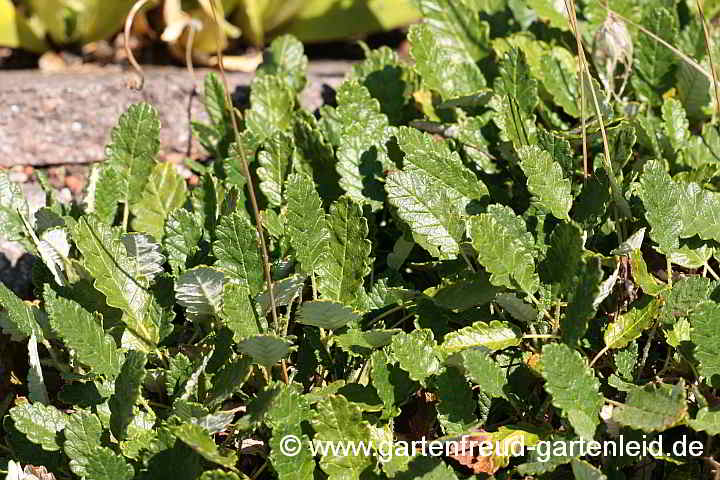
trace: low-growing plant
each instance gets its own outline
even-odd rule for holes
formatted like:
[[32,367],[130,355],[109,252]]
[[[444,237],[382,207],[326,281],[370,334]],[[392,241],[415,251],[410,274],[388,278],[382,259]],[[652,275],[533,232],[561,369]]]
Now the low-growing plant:
[[[205,78],[204,99],[209,121],[192,125],[211,160],[190,163],[200,182],[191,189],[172,164],[157,162],[161,126],[155,109],[144,102],[121,115],[107,148],[107,159],[93,169],[83,203],[63,205],[47,190],[47,206],[31,214],[18,187],[0,175],[0,229],[40,258],[33,270],[34,299],[25,302],[0,285],[1,351],[20,353],[24,360],[3,356],[10,385],[3,404],[1,454],[7,458],[9,478],[157,479],[709,478],[718,468],[714,436],[720,433],[719,135],[713,116],[708,46],[700,21],[684,2],[623,3],[608,22],[632,19],[633,24],[606,24],[606,10],[587,4],[576,18],[543,2],[418,1],[426,21],[410,27],[412,65],[400,60],[388,47],[368,52],[337,91],[336,104],[322,106],[314,115],[298,106],[307,62],[300,41],[286,35],[273,41],[252,84],[248,108],[227,109],[226,92],[215,74]],[[381,447],[425,438],[448,445],[461,438],[556,449],[484,452],[469,448],[435,457]],[[311,451],[319,442],[363,442],[373,446],[363,455]],[[663,450],[619,451],[630,442],[662,442]],[[693,66],[633,25],[636,23],[698,63]],[[563,446],[604,441],[602,456]],[[302,447],[289,456],[287,437]],[[701,448],[673,450],[678,441]]]

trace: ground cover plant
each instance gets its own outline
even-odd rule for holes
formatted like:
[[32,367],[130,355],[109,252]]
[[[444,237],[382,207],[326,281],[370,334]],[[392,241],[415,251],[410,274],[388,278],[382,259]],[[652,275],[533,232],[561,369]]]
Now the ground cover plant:
[[[211,160],[190,165],[202,180],[191,189],[171,164],[156,162],[161,124],[152,105],[136,104],[120,117],[107,147],[107,160],[95,167],[83,203],[59,204],[48,190],[46,207],[31,215],[18,187],[0,175],[0,227],[5,237],[22,242],[41,259],[32,274],[36,299],[25,302],[0,285],[2,359],[11,391],[3,397],[0,454],[10,479],[377,479],[552,478],[605,479],[714,478],[720,420],[717,392],[720,382],[720,281],[718,277],[720,137],[709,57],[719,58],[694,4],[671,2],[610,2],[627,23],[593,2],[579,5],[576,21],[573,3],[420,0],[425,21],[409,28],[411,65],[386,48],[368,52],[336,92],[336,102],[309,113],[298,106],[307,64],[300,42],[286,35],[273,41],[251,87],[249,104],[229,110],[227,92],[219,76],[208,75],[203,94],[209,121],[192,125]],[[520,439],[529,447],[548,441],[560,446],[594,439],[612,445],[663,440],[664,451],[587,456],[578,450],[528,451],[526,455],[469,449],[442,456],[388,455],[379,445],[424,438],[449,442],[462,436],[508,444]],[[373,442],[367,455],[311,454],[310,441]],[[289,435],[303,446],[293,457],[282,453]],[[694,452],[669,449],[679,440],[701,446]]]

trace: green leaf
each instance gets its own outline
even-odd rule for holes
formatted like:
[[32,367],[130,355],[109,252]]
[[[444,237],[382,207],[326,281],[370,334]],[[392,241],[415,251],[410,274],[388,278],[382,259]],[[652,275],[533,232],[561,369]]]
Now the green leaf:
[[146,374],[145,367],[147,359],[145,354],[139,351],[131,350],[126,356],[125,361],[118,376],[115,381],[115,387],[114,392],[108,402],[110,409],[110,430],[117,439],[122,440],[126,438],[128,427],[132,421],[133,415],[133,408],[140,398],[142,386]]
[[538,317],[538,311],[531,305],[518,298],[516,295],[508,293],[501,293],[496,296],[495,301],[501,307],[511,316],[517,320],[526,323],[532,323],[536,321]]
[[338,329],[350,323],[356,324],[362,318],[351,309],[341,304],[330,301],[309,301],[302,303],[298,310],[296,321],[301,324],[310,325],[326,329]]
[[285,339],[274,335],[254,335],[242,341],[238,344],[238,350],[253,357],[256,362],[268,368],[272,367],[276,363],[288,355],[291,350],[292,343]]
[[717,334],[720,323],[720,305],[710,300],[702,302],[696,306],[689,318],[692,327],[691,334],[691,341],[695,346],[694,351],[694,355],[699,363],[699,371],[706,379],[706,383],[715,387],[720,384],[720,345]]
[[445,337],[443,342],[440,348],[444,351],[450,353],[478,347],[484,347],[491,351],[501,350],[508,347],[519,345],[521,340],[521,334],[517,328],[506,322],[496,320],[487,323],[480,321],[476,322],[471,325],[449,333]]
[[226,400],[241,389],[251,372],[251,363],[248,357],[244,356],[239,356],[234,359],[226,363],[213,375],[212,382],[212,386],[208,392],[208,397],[206,401],[209,408],[220,405]]
[[586,461],[575,458],[571,463],[573,474],[576,480],[607,480],[607,477],[597,468],[588,462]]
[[[490,53],[488,23],[479,19],[479,15],[464,3],[451,2],[447,0],[419,0],[417,3],[425,20],[424,26],[413,27],[410,35],[411,53],[416,62],[416,69],[429,89],[437,90],[444,98],[449,99],[470,94],[485,86],[485,80],[476,63]],[[439,69],[437,65],[443,65],[448,68]]]
[[65,428],[67,421],[67,415],[51,405],[45,405],[41,403],[23,403],[10,409],[9,414],[13,421],[16,429],[24,434],[30,442],[40,445],[45,451],[56,451],[60,449],[58,441],[58,434]]
[[665,132],[673,149],[677,152],[685,147],[690,137],[689,123],[686,117],[684,108],[678,99],[668,98],[664,102],[662,108],[662,116],[664,123]]
[[135,217],[132,224],[134,230],[151,234],[158,241],[163,239],[166,219],[173,210],[182,206],[186,197],[186,189],[185,180],[177,173],[173,164],[169,162],[156,164],[148,179],[140,198],[132,207],[132,212]]
[[257,174],[260,181],[259,188],[267,198],[270,205],[276,207],[280,206],[283,202],[284,195],[283,188],[287,175],[290,170],[292,158],[294,150],[293,139],[284,132],[278,131],[266,140],[263,150],[258,153],[258,163]]
[[641,177],[638,192],[646,211],[646,218],[651,227],[650,236],[658,244],[661,251],[666,252],[679,246],[679,237],[683,229],[682,214],[682,209],[678,207],[678,201],[682,195],[659,161],[651,161],[645,164],[643,173]]
[[440,372],[433,380],[433,384],[438,400],[436,407],[438,414],[438,420],[443,430],[446,435],[461,434],[478,421],[474,415],[475,405],[472,391],[464,377],[454,367],[449,367]]
[[569,30],[569,22],[568,15],[565,4],[561,2],[548,2],[541,0],[528,0],[528,6],[532,8],[540,19],[549,21],[550,26],[563,30]]
[[526,293],[531,295],[539,288],[539,277],[535,270],[533,253],[529,245],[533,243],[529,238],[524,222],[509,207],[498,205],[490,205],[486,213],[470,218],[470,229],[473,245],[478,254],[478,260],[491,274],[491,282],[495,285],[515,288],[516,284]]
[[291,174],[286,181],[287,201],[287,229],[290,243],[292,246],[304,272],[312,273],[327,250],[329,233],[326,224],[325,214],[322,208],[322,201],[316,190],[311,177],[303,174]]
[[653,296],[657,296],[664,291],[667,287],[656,279],[654,276],[649,273],[644,259],[640,249],[635,249],[630,254],[630,261],[631,269],[634,281],[641,287],[644,293]]
[[360,297],[359,290],[364,293],[363,280],[366,275],[370,273],[371,254],[371,244],[366,238],[368,231],[367,221],[362,214],[359,206],[347,197],[343,197],[332,205],[328,219],[329,237],[329,247],[326,255],[319,263],[317,269],[319,274],[318,289],[325,298],[347,305],[353,305]]
[[11,335],[14,340],[19,341],[34,334],[38,341],[42,341],[44,337],[41,327],[42,317],[42,312],[37,306],[24,302],[19,298],[0,281],[0,305],[7,311],[0,313],[0,325],[5,333]]
[[642,335],[643,331],[649,328],[657,317],[661,306],[662,305],[660,301],[646,297],[647,299],[626,313],[620,315],[611,323],[607,327],[604,333],[604,340],[607,349],[616,349],[625,347],[628,343],[638,338]]
[[112,450],[106,447],[97,447],[87,456],[87,463],[85,470],[88,478],[99,480],[132,480],[135,475],[134,468],[125,459]]
[[204,471],[198,480],[245,480],[246,477],[241,478],[233,472],[227,472],[217,469],[219,470]]
[[233,213],[222,217],[216,231],[217,238],[213,245],[213,252],[217,260],[216,267],[247,285],[252,295],[259,293],[265,286],[262,259],[257,239],[257,231],[246,216],[238,212]]
[[691,120],[701,119],[705,117],[703,110],[710,102],[710,80],[702,73],[686,62],[680,62],[676,72],[677,81],[676,85],[677,93],[677,97],[681,102]]
[[190,447],[208,461],[230,469],[235,470],[235,464],[238,458],[234,452],[221,452],[218,447],[205,429],[199,425],[188,423],[184,424],[170,428],[173,434],[184,443]]
[[121,115],[117,125],[111,132],[111,142],[107,149],[108,164],[115,170],[119,196],[116,200],[125,203],[127,209],[141,197],[143,190],[155,165],[155,158],[159,150],[160,121],[157,111],[150,105],[146,103],[138,103],[130,106],[126,112]]
[[87,477],[87,467],[89,462],[89,458],[97,448],[101,447],[101,437],[103,428],[98,416],[88,411],[81,410],[75,412],[69,416],[64,430],[65,440],[63,447],[64,452],[70,459],[70,468],[72,472],[81,477]]
[[660,316],[660,320],[665,324],[670,325],[675,323],[677,317],[687,317],[705,300],[711,297],[715,299],[714,289],[715,291],[719,284],[701,276],[688,276],[674,283],[672,288],[667,295]]
[[555,103],[562,107],[566,113],[576,118],[580,117],[580,88],[576,71],[569,68],[563,58],[572,57],[570,53],[561,47],[553,47],[549,55],[542,56],[540,64],[543,75],[543,85],[547,91],[551,94]]
[[642,387],[636,387],[629,392],[625,404],[614,408],[612,419],[622,425],[648,432],[661,432],[682,423],[687,416],[687,406],[684,380],[681,379],[677,385],[660,384],[657,388],[652,384]]
[[417,384],[411,380],[406,372],[396,365],[384,350],[380,350],[373,353],[370,358],[371,366],[371,370],[370,375],[372,380],[372,384],[383,403],[383,419],[393,418],[401,412],[398,405],[404,402],[411,394],[414,390]]
[[588,367],[585,360],[578,352],[563,344],[548,344],[543,347],[541,360],[542,364],[542,374],[546,381],[545,386],[546,391],[552,396],[553,405],[561,410],[563,414],[570,422],[577,434],[587,440],[593,439],[597,426],[600,422],[599,414],[603,404],[603,398],[599,390],[600,384],[594,374],[593,370]]
[[260,144],[279,131],[286,131],[290,126],[295,103],[294,94],[288,87],[283,78],[273,75],[262,75],[257,77],[252,81],[250,99],[251,107],[246,113],[246,124],[248,130]]
[[[338,395],[329,395],[316,404],[315,415],[310,422],[316,433],[314,439],[325,442],[357,442],[364,442],[369,448],[370,442],[370,425],[363,419],[361,410],[342,396]],[[363,454],[355,455],[335,455],[331,451],[321,457],[319,463],[322,470],[332,479],[360,480],[361,473],[373,465],[372,458]]]
[[279,36],[273,40],[268,48],[264,51],[262,64],[258,66],[256,74],[259,76],[272,75],[282,78],[290,90],[298,94],[304,89],[306,82],[308,59],[304,54],[303,44],[293,36],[288,34]]
[[421,382],[430,376],[439,373],[442,367],[439,359],[435,352],[437,346],[431,330],[427,329],[414,330],[410,333],[401,332],[393,336],[391,343],[392,356],[398,361],[400,367],[407,372],[412,379]]
[[[473,62],[466,60],[467,54],[463,49],[446,49],[444,36],[431,26],[426,24],[411,25],[408,34],[408,39],[411,45],[410,53],[415,62],[415,69],[422,79],[423,86],[427,89],[437,92],[442,98],[448,100],[473,94],[487,85],[481,69]],[[484,28],[488,25],[483,22],[479,24]],[[485,30],[481,35],[487,35],[489,30]],[[443,65],[447,68],[437,68],[437,65]],[[456,58],[464,58],[458,62]]]
[[110,335],[105,333],[99,318],[84,309],[76,302],[60,297],[46,283],[43,296],[49,316],[50,324],[62,339],[66,346],[73,349],[79,361],[88,366],[95,372],[113,379],[119,372],[124,359],[114,340]]
[[390,165],[385,144],[389,139],[391,131],[387,117],[381,112],[379,102],[371,96],[367,88],[354,81],[347,81],[340,86],[337,93],[337,113],[343,126],[339,133],[336,170],[340,177],[339,185],[354,201],[361,204],[368,203],[375,209],[380,207],[383,199],[383,192],[380,180],[385,166]]
[[364,357],[372,350],[390,344],[392,337],[402,330],[397,329],[379,329],[363,331],[351,328],[347,332],[340,335],[333,335],[333,342],[349,354]]
[[0,173],[0,237],[8,241],[20,241],[23,237],[24,228],[22,218],[28,216],[28,207],[20,185],[10,180],[9,174],[4,171]]
[[447,143],[443,140],[436,140],[429,134],[407,127],[400,127],[396,134],[398,145],[405,154],[404,163],[406,171],[420,171],[445,190],[451,198],[460,198],[466,203],[461,206],[464,212],[469,200],[481,200],[488,195],[488,188],[463,163],[457,152],[451,152]]
[[[676,62],[675,54],[663,45],[653,39],[644,37],[642,42],[637,42],[634,51],[634,58],[633,73],[631,77],[631,83],[634,89],[642,99],[646,99],[657,106],[662,102],[660,96],[670,87],[671,80],[670,76],[672,69]],[[672,45],[677,44],[677,23],[675,15],[663,7],[646,9],[641,23],[648,30],[666,42]]]
[[531,76],[524,52],[517,48],[512,48],[504,57],[500,63],[499,70],[499,75],[496,79],[494,85],[495,92],[502,97],[510,98],[517,104],[522,114],[527,115],[531,114],[534,110],[539,102],[537,81]]
[[237,342],[244,338],[261,333],[256,315],[251,299],[251,295],[247,285],[232,281],[226,283],[223,288],[223,301],[222,310],[220,316],[228,327],[233,333],[233,339]]
[[123,321],[134,336],[141,339],[142,343],[147,347],[156,345],[160,336],[161,309],[151,292],[141,283],[129,274],[133,269],[133,263],[127,255],[127,250],[114,231],[106,225],[90,217],[82,217],[72,229],[72,236],[77,247],[83,255],[83,264],[95,279],[94,284],[97,289],[106,295],[107,305],[121,309],[124,313]]
[[175,281],[175,296],[179,304],[185,307],[188,313],[192,315],[218,315],[222,308],[224,275],[222,271],[209,267],[201,266],[186,271]]
[[169,360],[169,366],[165,374],[165,385],[168,395],[172,396],[181,389],[191,376],[193,372],[192,364],[188,357],[182,353],[172,356]]
[[126,250],[128,256],[129,268],[128,274],[132,277],[138,279],[142,279],[144,284],[151,284],[159,274],[164,273],[165,256],[161,252],[161,247],[150,235],[135,233],[122,235],[121,240]]
[[211,123],[217,130],[222,131],[231,128],[231,124],[230,111],[227,107],[226,98],[226,93],[221,78],[214,72],[210,72],[205,76],[204,83],[204,106]]
[[192,258],[198,250],[198,244],[203,236],[202,220],[198,214],[189,212],[183,208],[178,208],[170,213],[165,225],[165,233],[163,243],[168,253],[168,261],[176,274],[182,271],[187,267],[188,259]]
[[720,435],[720,411],[707,409],[709,407],[703,407],[698,411],[695,419],[690,419],[688,423],[691,428],[697,431],[704,431],[713,436]]
[[386,187],[390,204],[397,208],[398,216],[408,224],[412,232],[413,239],[435,257],[446,258],[454,258],[459,252],[459,245],[465,232],[464,213],[460,207],[462,200],[456,197],[436,184],[430,177],[419,172],[406,172],[398,171],[387,176]]
[[107,163],[95,163],[91,169],[84,201],[86,205],[86,212],[95,214],[101,221],[108,224],[112,224],[115,218],[118,206],[118,199],[121,194],[121,185],[118,178],[119,174]]
[[489,356],[488,352],[481,349],[469,349],[461,352],[462,364],[471,382],[479,386],[481,391],[485,394],[491,397],[505,398],[504,388],[507,383],[507,376],[504,370]]
[[527,178],[528,189],[537,199],[542,207],[550,211],[552,215],[561,220],[569,220],[569,211],[572,206],[571,181],[563,177],[562,166],[553,160],[550,154],[536,145],[519,147],[518,154],[521,161],[520,166]]
[[[270,460],[279,480],[304,480],[309,478],[313,478],[316,463],[311,454],[310,440],[306,434],[303,434],[299,424],[293,425],[283,424],[273,428],[273,433],[269,441],[270,451]],[[283,439],[290,438],[289,436],[293,436],[299,439],[299,444],[300,448],[297,455],[291,456],[284,454],[283,445],[286,449],[288,444],[283,444]]]

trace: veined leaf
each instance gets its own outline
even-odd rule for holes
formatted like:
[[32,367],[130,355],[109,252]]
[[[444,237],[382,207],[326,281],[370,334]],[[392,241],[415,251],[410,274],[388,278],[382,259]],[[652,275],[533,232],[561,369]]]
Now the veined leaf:
[[298,323],[315,326],[320,328],[331,329],[341,328],[349,323],[355,323],[359,321],[361,317],[351,309],[341,304],[330,301],[309,301],[302,304],[298,309],[297,318]]
[[133,466],[127,462],[124,458],[109,448],[98,446],[93,449],[88,455],[85,470],[87,477],[99,480],[133,480],[135,473]]
[[312,180],[309,176],[302,174],[291,174],[286,181],[287,201],[287,227],[289,240],[303,269],[306,273],[312,273],[327,250],[329,233],[327,229],[325,214],[322,208],[322,201],[316,190]]
[[589,440],[594,438],[596,428],[600,421],[599,415],[603,404],[603,398],[599,390],[600,384],[592,371],[578,352],[563,344],[547,344],[543,348],[541,360],[542,364],[542,374],[546,381],[545,389],[552,397],[553,405],[560,409],[570,422],[577,434],[584,438]]
[[147,359],[146,354],[133,350],[128,353],[122,366],[119,374],[115,381],[115,387],[114,392],[108,402],[110,410],[110,430],[117,439],[122,440],[126,438],[128,427],[132,421],[133,417],[133,408],[140,398],[142,386],[146,373],[145,367]]
[[396,329],[380,329],[363,331],[351,328],[345,333],[333,336],[333,342],[351,355],[364,356],[371,350],[389,345],[393,336],[402,330]]
[[110,378],[114,378],[119,372],[124,359],[113,338],[105,332],[98,318],[73,301],[60,297],[46,284],[44,292],[44,298],[49,316],[50,324],[63,340],[67,346],[73,349],[79,360],[97,373],[105,375]]
[[686,117],[685,111],[681,103],[677,99],[669,98],[664,101],[662,108],[662,117],[664,121],[665,134],[666,134],[672,147],[676,152],[685,147],[690,137],[689,123]]
[[[676,61],[674,53],[658,42],[645,37],[642,42],[638,42],[635,48],[633,71],[630,82],[637,93],[654,104],[662,103],[660,97],[669,87],[671,81],[669,74]],[[644,27],[671,45],[677,43],[677,23],[675,15],[665,7],[645,9],[645,14],[641,22]]]
[[218,260],[215,266],[247,285],[252,295],[259,293],[264,288],[264,278],[262,260],[257,239],[257,232],[246,216],[238,212],[234,212],[222,218],[216,232],[217,238],[213,245],[213,252]]
[[708,300],[700,303],[691,314],[689,319],[692,327],[691,334],[691,340],[695,346],[694,350],[695,356],[699,363],[699,368],[700,374],[706,377],[706,381],[710,386],[717,387],[720,383],[720,345],[717,334],[720,323],[720,305],[712,301]]
[[[407,127],[400,127],[396,133],[398,144],[405,154],[404,163],[406,171],[420,171],[430,178],[433,182],[454,193],[451,197],[461,197],[466,201],[482,199],[489,194],[487,187],[476,177],[474,173],[464,166],[460,157],[457,152],[451,152],[446,142],[433,139],[429,134]],[[466,205],[462,205],[463,210]]]
[[625,347],[628,343],[636,339],[649,327],[659,314],[661,305],[660,301],[654,299],[645,301],[644,305],[640,305],[617,317],[613,323],[609,324],[604,334],[604,340],[607,349],[616,349]]
[[541,205],[548,210],[557,218],[563,220],[569,220],[569,212],[572,205],[571,182],[563,176],[563,171],[560,165],[553,160],[550,154],[536,145],[519,147],[518,154],[521,161],[520,166],[527,177],[528,189],[538,200]]
[[374,208],[378,208],[383,199],[382,185],[379,180],[385,167],[390,165],[385,144],[389,140],[391,131],[387,117],[380,110],[380,103],[371,96],[367,88],[354,81],[347,81],[340,86],[337,93],[338,106],[337,113],[343,124],[339,137],[336,168],[340,178],[340,186],[355,202],[371,204]]
[[488,323],[482,322],[476,322],[471,325],[449,333],[445,337],[443,342],[440,348],[445,352],[449,353],[468,349],[472,348],[483,347],[490,351],[501,350],[508,347],[520,345],[521,335],[517,328],[506,322],[502,322],[497,320],[494,320]]
[[711,410],[707,407],[703,407],[698,411],[695,419],[690,419],[688,423],[690,427],[697,431],[704,431],[713,436],[720,435],[720,412],[716,410]]
[[149,176],[139,200],[132,206],[132,212],[135,217],[132,224],[134,229],[139,232],[145,232],[151,234],[158,242],[163,238],[166,219],[173,210],[182,206],[186,197],[186,189],[185,180],[176,172],[175,167],[172,163],[167,162],[156,164]]
[[[354,404],[341,395],[328,395],[315,406],[315,415],[311,420],[311,424],[316,433],[315,439],[327,442],[364,442],[369,445],[371,438],[370,426],[367,421],[363,419],[361,410]],[[320,458],[320,468],[333,479],[359,480],[362,472],[373,464],[370,456],[360,455],[334,455],[332,451]]]
[[247,129],[259,142],[263,142],[277,132],[286,130],[290,125],[295,102],[294,95],[282,78],[274,75],[260,75],[255,78],[251,85],[251,94],[250,99],[251,107],[246,114]]
[[18,341],[35,334],[37,341],[42,341],[44,337],[40,322],[42,321],[42,312],[37,306],[24,302],[19,298],[0,281],[0,305],[7,311],[0,314],[0,326],[5,333],[11,335],[13,339]]
[[56,451],[60,449],[58,434],[65,428],[67,421],[67,415],[51,405],[45,405],[41,403],[24,403],[9,409],[9,415],[13,419],[15,428],[26,436],[29,441],[39,445],[46,451]]
[[436,374],[442,369],[441,364],[439,359],[435,352],[436,346],[432,331],[428,329],[414,330],[410,333],[401,332],[393,336],[391,343],[392,356],[398,361],[400,367],[407,372],[412,379],[421,382],[431,375]]
[[87,476],[87,466],[93,451],[101,446],[101,437],[103,428],[98,416],[88,411],[82,410],[76,412],[69,416],[64,430],[65,442],[63,445],[63,450],[70,459],[70,469],[77,475],[83,477]]
[[286,85],[294,92],[298,94],[304,89],[306,82],[308,59],[305,55],[303,45],[298,39],[291,35],[286,35],[279,36],[273,40],[267,49],[263,52],[263,62],[258,68],[256,73],[260,76],[267,75],[274,75],[283,79]]
[[475,406],[472,391],[467,381],[455,367],[447,367],[434,378],[432,383],[437,395],[438,402],[436,407],[438,414],[438,420],[443,430],[446,435],[461,434],[467,430],[470,426],[477,423],[477,419],[474,415]]
[[140,338],[147,347],[156,345],[160,338],[161,308],[152,294],[139,280],[131,277],[133,265],[127,254],[126,248],[112,229],[106,225],[90,217],[83,217],[77,222],[72,230],[72,235],[76,245],[83,255],[84,266],[95,278],[94,286],[105,295],[108,305],[119,308],[124,312],[123,321],[134,336]]
[[179,304],[185,307],[188,313],[194,315],[219,315],[222,308],[224,275],[222,272],[210,267],[202,266],[185,271],[175,282],[175,296]]
[[278,131],[266,140],[264,148],[258,154],[258,158],[259,168],[257,168],[257,174],[260,181],[260,189],[267,198],[270,205],[276,207],[280,206],[283,202],[284,195],[283,188],[287,174],[290,170],[294,150],[293,139],[282,131]]
[[622,425],[648,432],[662,432],[683,422],[687,415],[687,406],[684,380],[675,385],[661,384],[657,388],[652,384],[642,387],[637,387],[631,390],[624,405],[614,409],[612,419]]
[[[480,68],[473,62],[465,59],[458,61],[457,57],[465,57],[466,53],[461,50],[445,49],[445,37],[430,25],[424,24],[411,25],[408,34],[408,39],[411,45],[410,53],[415,61],[415,69],[422,79],[423,85],[428,89],[436,92],[443,98],[447,100],[471,95],[486,86],[486,81]],[[487,27],[487,23],[480,23],[483,29]],[[483,34],[487,37],[489,30],[487,28]],[[447,68],[437,68],[437,65],[443,65]]]
[[202,226],[202,222],[198,215],[190,212],[182,208],[178,208],[170,213],[165,225],[165,234],[163,243],[168,253],[168,261],[172,267],[174,272],[178,273],[185,270],[188,258],[191,258],[198,251],[198,243],[202,237],[203,231]]
[[[485,79],[479,68],[476,67],[476,62],[487,56],[490,52],[488,23],[479,19],[479,15],[464,3],[452,2],[448,0],[418,0],[418,5],[425,19],[424,26],[413,27],[411,36],[412,42],[411,53],[416,62],[416,69],[428,87],[437,91],[446,99],[454,98],[470,94],[485,86]],[[438,68],[438,65],[446,65],[447,69]]]
[[172,427],[171,430],[174,435],[184,443],[190,447],[204,458],[209,461],[230,469],[235,470],[235,464],[238,458],[234,452],[221,452],[218,447],[205,428],[195,424],[189,423],[185,423],[179,426]]
[[470,230],[474,248],[478,253],[478,260],[491,274],[491,282],[496,285],[515,288],[516,283],[526,294],[533,294],[539,287],[539,278],[535,270],[533,254],[528,244],[527,233],[524,223],[509,207],[498,205],[490,205],[487,212],[470,219]]
[[122,235],[121,240],[126,249],[130,266],[130,270],[127,273],[134,278],[143,279],[145,284],[151,284],[157,275],[163,273],[163,266],[166,260],[165,256],[161,252],[161,247],[150,235],[135,233]]
[[461,351],[462,364],[467,375],[472,382],[480,387],[482,392],[491,397],[505,398],[504,388],[507,383],[507,373],[489,356],[488,352],[474,348]]
[[644,260],[642,253],[640,249],[635,249],[630,254],[630,261],[633,278],[638,285],[642,288],[644,293],[653,296],[657,296],[664,291],[667,287],[648,272],[647,265]]
[[255,335],[249,337],[238,344],[238,349],[242,352],[250,356],[258,363],[269,368],[286,356],[290,352],[292,344],[287,339],[272,335]]
[[389,202],[397,208],[398,214],[410,227],[415,241],[433,255],[442,258],[451,258],[457,255],[465,228],[463,211],[459,206],[463,202],[462,198],[450,197],[451,193],[437,185],[431,178],[419,171],[404,172],[400,171],[388,175],[386,185]]
[[504,57],[500,63],[499,74],[495,81],[494,89],[501,97],[508,97],[514,100],[517,104],[523,116],[531,114],[539,102],[537,81],[531,76],[524,52],[516,48],[512,48]]
[[319,275],[318,288],[325,298],[347,305],[357,302],[360,297],[358,290],[363,290],[363,279],[370,271],[370,259],[371,245],[366,238],[368,231],[367,221],[363,216],[359,206],[347,197],[343,197],[332,205],[328,219],[329,235],[330,233],[328,253],[319,263],[317,268]]
[[[562,107],[567,114],[576,118],[580,117],[580,87],[577,75],[577,69],[570,69],[561,57],[571,56],[568,51],[560,47],[552,47],[550,55],[546,55],[541,58],[540,63],[541,69],[543,73],[543,85],[548,92],[553,96],[555,103]],[[565,25],[568,24],[566,20]]]
[[111,142],[107,149],[108,164],[117,172],[116,179],[121,202],[125,203],[127,208],[141,198],[142,192],[155,165],[155,158],[159,150],[160,123],[157,111],[150,105],[146,103],[138,103],[130,106],[126,112],[121,116],[116,127],[111,131]]
[[233,339],[237,342],[244,338],[261,333],[259,328],[255,310],[252,303],[250,291],[247,285],[231,281],[225,284],[223,290],[223,300],[222,309],[220,316],[233,333]]
[[645,207],[647,220],[651,227],[650,235],[659,246],[661,251],[666,252],[679,246],[679,237],[683,229],[682,214],[682,209],[678,208],[678,201],[682,194],[659,162],[650,160],[644,167],[644,171],[640,179],[639,195]]
[[24,230],[22,217],[28,215],[28,207],[20,186],[11,180],[7,172],[0,172],[0,237],[9,241],[19,241],[23,239],[22,234]]
[[586,461],[575,458],[571,460],[571,466],[575,480],[607,480],[607,476],[602,473],[602,471]]

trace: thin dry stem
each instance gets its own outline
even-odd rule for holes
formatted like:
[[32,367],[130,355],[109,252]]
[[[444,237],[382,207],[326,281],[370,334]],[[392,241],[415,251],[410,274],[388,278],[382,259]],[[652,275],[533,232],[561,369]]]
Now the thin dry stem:
[[[583,61],[579,54],[578,58],[580,78],[581,102],[582,141],[583,157],[583,181],[585,182],[589,176],[588,166],[589,167],[587,144],[587,137],[585,111],[585,89]],[[581,40],[577,29],[575,8],[574,3],[570,0],[565,0],[565,3],[568,14],[568,18],[572,29],[575,33],[578,52],[580,52],[582,48]]]
[[135,18],[141,9],[149,2],[154,0],[139,0],[132,7],[126,19],[124,27],[124,48],[129,61],[137,76],[136,81],[129,81],[127,87],[138,90],[142,90],[144,83],[144,72],[142,68],[137,62],[130,46],[130,32]]
[[188,26],[189,30],[186,45],[186,67],[192,79],[192,89],[188,101],[187,113],[188,121],[188,133],[187,156],[190,157],[192,153],[192,105],[194,97],[197,95],[197,81],[194,68],[192,53],[192,47],[194,42],[195,34],[197,29],[195,24],[191,21]]
[[[272,285],[269,256],[265,242],[261,216],[258,205],[247,158],[241,140],[236,115],[232,103],[230,95],[230,89],[223,63],[221,44],[220,20],[218,16],[215,0],[210,1],[216,28],[218,63],[224,86],[226,106],[229,109],[236,143],[239,154],[247,181],[247,187],[254,215],[257,234],[257,239],[261,249],[263,257],[263,265],[274,326],[278,324],[277,311]],[[282,365],[283,375],[283,379],[287,384],[288,380],[287,365],[283,360]]]

